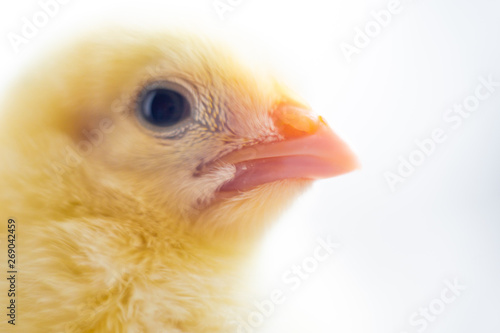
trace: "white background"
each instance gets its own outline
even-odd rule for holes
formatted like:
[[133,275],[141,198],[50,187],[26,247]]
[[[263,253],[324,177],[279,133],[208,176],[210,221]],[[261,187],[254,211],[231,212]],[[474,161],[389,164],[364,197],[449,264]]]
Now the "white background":
[[[214,9],[212,0],[174,2],[169,0],[107,1],[72,0],[61,6],[57,15],[17,54],[7,38],[8,32],[21,33],[22,17],[30,18],[41,9],[37,1],[2,1],[0,8],[0,94],[2,98],[11,80],[41,51],[58,42],[63,35],[71,37],[73,29],[92,26],[112,19],[131,24],[197,17],[225,29],[239,30],[262,41],[263,52],[276,59],[295,87],[300,90],[310,103],[355,150],[363,165],[362,169],[346,176],[318,182],[309,192],[302,196],[273,228],[264,242],[255,281],[261,281],[261,294],[254,296],[257,301],[265,300],[273,289],[289,290],[290,286],[282,280],[283,273],[312,254],[317,238],[331,236],[342,244],[340,249],[318,267],[296,291],[287,293],[286,301],[269,314],[255,332],[382,333],[418,332],[419,326],[412,326],[408,319],[420,308],[435,304],[446,287],[444,281],[457,279],[467,289],[427,326],[425,332],[500,332],[500,161],[498,145],[500,138],[500,88],[455,129],[441,119],[446,110],[473,94],[481,76],[492,75],[500,83],[500,2],[492,0],[407,0],[401,2],[402,11],[348,62],[340,48],[342,42],[353,44],[356,26],[361,29],[374,18],[369,13],[387,8],[389,1],[346,0],[338,1],[232,0],[234,9],[225,13],[223,21]],[[400,155],[406,158],[418,148],[414,141],[429,138],[436,127],[445,130],[448,138],[392,192],[384,177],[384,172],[396,172]]]

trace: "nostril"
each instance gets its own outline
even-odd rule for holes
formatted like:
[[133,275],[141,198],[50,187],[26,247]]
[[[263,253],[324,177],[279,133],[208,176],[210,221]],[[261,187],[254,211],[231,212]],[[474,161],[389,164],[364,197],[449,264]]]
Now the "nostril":
[[305,108],[302,108],[290,105],[280,105],[272,115],[275,126],[279,132],[281,134],[286,138],[291,138],[304,136],[312,134],[316,132],[319,126],[320,118],[311,111]]

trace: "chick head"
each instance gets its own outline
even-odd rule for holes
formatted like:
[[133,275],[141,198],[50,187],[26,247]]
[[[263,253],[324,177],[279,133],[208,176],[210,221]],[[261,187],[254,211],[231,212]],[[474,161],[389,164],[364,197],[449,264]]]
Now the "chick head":
[[152,210],[162,212],[168,221],[187,225],[205,234],[247,234],[259,230],[294,197],[315,179],[335,176],[355,169],[356,161],[349,149],[309,107],[270,72],[250,61],[244,61],[222,43],[194,34],[176,32],[168,33],[148,33],[116,30],[81,40],[46,61],[21,86],[31,92],[29,100],[20,94],[18,99],[26,99],[20,110],[14,111],[12,123],[23,123],[23,131],[30,131],[35,142],[57,137],[57,143],[49,143],[58,151],[49,158],[67,166],[68,172],[58,172],[63,181],[78,172],[93,189],[103,188],[132,196]]

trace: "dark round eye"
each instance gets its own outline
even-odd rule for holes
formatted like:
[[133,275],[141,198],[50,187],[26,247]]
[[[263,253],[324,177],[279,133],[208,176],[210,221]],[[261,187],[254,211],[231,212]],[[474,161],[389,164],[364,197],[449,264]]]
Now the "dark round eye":
[[179,93],[173,90],[162,88],[156,88],[147,92],[142,101],[141,110],[143,118],[152,125],[160,127],[167,127],[172,126],[180,122],[190,116],[190,107],[186,98]]

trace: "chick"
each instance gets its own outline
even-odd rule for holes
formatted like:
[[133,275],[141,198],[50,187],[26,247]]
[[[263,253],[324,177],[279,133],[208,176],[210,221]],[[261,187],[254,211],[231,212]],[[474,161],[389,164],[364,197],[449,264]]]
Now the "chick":
[[[239,58],[223,44],[202,36],[188,33],[168,33],[116,30],[84,38],[39,63],[16,84],[4,106],[0,142],[2,156],[0,206],[4,221],[10,218],[16,223],[17,286],[15,297],[17,316],[14,326],[19,332],[228,332],[235,329],[228,326],[239,307],[240,282],[248,258],[266,226],[285,206],[314,180],[343,174],[356,168],[356,159],[350,150],[332,131],[321,117],[316,117],[301,100],[268,71]],[[9,304],[5,294],[9,282],[2,279],[2,305]],[[2,333],[14,327],[2,320]],[[1,231],[3,245],[7,238],[6,229]]]

